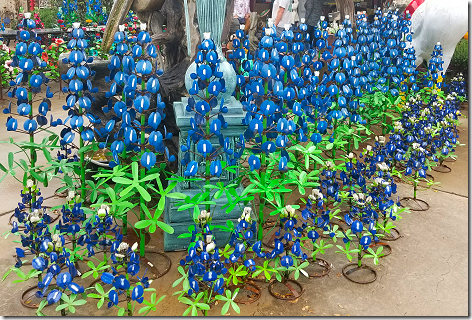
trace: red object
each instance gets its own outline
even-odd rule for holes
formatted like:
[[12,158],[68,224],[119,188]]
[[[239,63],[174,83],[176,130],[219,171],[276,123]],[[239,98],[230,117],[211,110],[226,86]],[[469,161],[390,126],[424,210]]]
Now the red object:
[[414,0],[410,2],[410,3],[406,8],[404,13],[404,17],[406,15],[406,11],[409,11],[409,14],[412,16],[415,11],[419,6],[425,2],[425,0]]

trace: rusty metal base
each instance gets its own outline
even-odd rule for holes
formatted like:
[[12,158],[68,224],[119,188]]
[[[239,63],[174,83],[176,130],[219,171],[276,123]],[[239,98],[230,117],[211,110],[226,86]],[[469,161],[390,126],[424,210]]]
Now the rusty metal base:
[[452,170],[449,166],[442,164],[439,165],[431,168],[433,171],[441,173],[448,173],[452,171]]
[[[37,291],[41,290],[36,286],[32,286],[23,291],[23,292],[20,297],[20,301],[23,306],[31,309],[35,309],[39,308],[39,305],[41,301],[45,299],[46,298],[37,298],[35,295],[36,291]],[[47,304],[44,306],[47,307],[51,305]]]
[[[377,278],[377,274],[375,270],[369,266],[365,265],[361,265],[360,268],[357,263],[352,263],[345,265],[342,270],[342,272],[344,276],[345,277],[352,282],[360,284],[368,284],[374,282]],[[369,270],[373,274],[373,278],[368,280],[360,281],[351,278],[350,275],[353,273],[362,269]],[[352,266],[354,266],[354,268],[348,268]]]
[[445,161],[442,162],[453,162],[457,161],[457,157],[456,159],[449,157],[443,160]]
[[405,197],[400,200],[400,203],[403,208],[404,207],[408,208],[413,211],[427,211],[430,207],[428,203],[423,200],[415,198],[409,197]]
[[398,229],[396,228],[392,228],[391,230],[390,228],[390,233],[383,233],[381,234],[385,236],[382,239],[382,240],[387,241],[393,241],[397,240],[402,237]]
[[61,188],[57,188],[54,193],[54,194],[56,197],[65,198],[68,196],[68,190],[65,190],[61,192],[59,192],[57,191]]
[[309,259],[309,262],[310,266],[320,266],[323,268],[321,272],[321,273],[316,272],[314,271],[310,273],[309,271],[308,274],[309,278],[316,278],[323,277],[329,274],[329,273],[331,269],[331,264],[327,261],[323,259],[319,258],[315,258],[317,259],[314,261],[311,259]]
[[262,291],[260,287],[255,284],[251,282],[246,282],[245,284],[231,288],[232,293],[236,288],[240,288],[238,294],[234,300],[234,302],[238,303],[239,304],[249,304],[253,303],[258,300],[261,296]]
[[[298,281],[290,279],[285,279],[281,282],[277,282],[279,281],[274,280],[269,283],[268,289],[270,294],[277,299],[289,301],[298,299],[304,292],[305,291],[303,287]],[[285,294],[277,292],[275,286],[277,284],[281,284],[283,285],[290,290],[291,293]],[[296,291],[292,284],[295,284],[299,289],[300,290]]]
[[148,268],[147,275],[149,279],[156,279],[161,277],[168,273],[169,270],[171,269],[172,263],[171,259],[164,253],[156,250],[150,249],[146,249],[146,256],[140,259],[141,264],[141,268]]

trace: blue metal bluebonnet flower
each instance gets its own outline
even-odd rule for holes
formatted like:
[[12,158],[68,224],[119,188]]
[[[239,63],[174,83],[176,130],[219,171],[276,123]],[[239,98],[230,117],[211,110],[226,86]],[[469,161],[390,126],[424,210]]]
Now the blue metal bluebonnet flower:
[[[190,177],[198,176],[205,177],[219,177],[229,166],[234,166],[244,150],[244,137],[235,146],[231,146],[229,137],[224,137],[224,130],[228,125],[224,118],[224,114],[228,112],[228,108],[225,104],[224,98],[219,98],[221,92],[226,92],[225,82],[222,78],[223,74],[220,70],[220,62],[215,45],[211,39],[204,39],[199,47],[199,51],[195,60],[197,70],[189,75],[194,81],[189,93],[193,96],[188,99],[186,110],[195,114],[190,120],[190,127],[186,143],[180,146],[183,153],[181,164],[185,169],[184,175]],[[203,162],[209,170],[204,170],[203,166],[198,165]],[[215,137],[218,141],[219,147],[212,141]],[[242,30],[238,31],[239,36],[243,38]],[[240,55],[245,50],[239,49]],[[196,146],[194,153],[192,145]],[[238,38],[236,42],[242,41]]]
[[[157,48],[150,43],[151,39],[149,34],[145,29],[140,31],[137,37],[131,37],[124,31],[118,31],[115,35],[115,49],[109,63],[110,75],[106,80],[111,81],[110,91],[105,94],[110,98],[108,106],[104,108],[105,113],[113,110],[115,115],[104,128],[104,133],[113,137],[113,142],[110,148],[114,159],[110,165],[114,166],[120,163],[119,155],[123,150],[140,154],[140,161],[143,167],[149,170],[163,161],[158,161],[157,155],[163,156],[170,162],[175,161],[175,155],[170,155],[168,149],[164,144],[163,139],[171,139],[172,135],[161,122],[165,118],[164,109],[165,105],[159,92],[160,86],[158,78],[164,72],[145,57],[157,58]],[[121,124],[116,133],[112,134],[115,124],[121,120]],[[121,99],[113,104],[111,97],[117,95],[121,95]]]
[[[15,54],[12,58],[11,66],[19,68],[20,71],[14,80],[10,81],[10,88],[8,93],[8,97],[17,99],[17,106],[16,110],[12,110],[11,101],[7,107],[3,109],[3,114],[11,114],[25,118],[23,125],[19,125],[17,119],[12,117],[8,117],[6,125],[8,131],[15,131],[29,134],[44,130],[48,128],[48,121],[46,117],[47,113],[50,109],[51,105],[50,99],[53,95],[48,85],[47,87],[45,97],[41,99],[37,99],[37,94],[41,92],[41,86],[49,82],[43,71],[47,63],[40,58],[43,51],[40,45],[40,39],[35,31],[36,25],[34,20],[24,18],[20,23],[22,30],[18,32],[18,42],[16,46]],[[39,106],[34,105],[39,102]]]
[[[94,100],[92,94],[98,92],[98,88],[93,88],[90,78],[94,76],[95,72],[91,69],[89,64],[93,62],[93,57],[87,57],[88,42],[85,38],[84,30],[79,25],[75,25],[71,32],[71,37],[66,47],[71,51],[68,58],[63,59],[63,63],[68,64],[70,69],[60,77],[69,85],[62,88],[63,92],[68,94],[66,98],[66,103],[62,108],[68,111],[68,116],[64,120],[57,123],[66,127],[61,132],[61,146],[70,145],[77,149],[83,147],[85,143],[95,141],[95,132],[98,137],[103,137],[102,132],[97,129],[97,125],[101,124],[101,119],[91,112],[91,107]],[[80,145],[74,145],[74,139],[77,133],[79,135]]]
[[180,260],[180,265],[185,267],[188,272],[189,289],[187,293],[190,296],[203,290],[211,290],[220,294],[224,293],[225,285],[224,276],[227,272],[227,269],[222,261],[223,257],[219,255],[219,250],[212,238],[213,238],[208,226],[203,229],[202,238],[204,240],[197,240],[196,243],[188,248],[188,253],[184,260]]

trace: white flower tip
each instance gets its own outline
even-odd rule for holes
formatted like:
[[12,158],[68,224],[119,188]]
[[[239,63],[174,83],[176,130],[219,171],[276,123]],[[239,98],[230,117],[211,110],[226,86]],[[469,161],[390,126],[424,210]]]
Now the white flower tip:
[[303,25],[305,22],[305,18],[301,18],[301,20],[300,20]]
[[315,71],[314,74],[317,78],[318,77],[320,73],[319,71]]
[[349,19],[349,15],[345,15],[345,19]]
[[438,47],[440,45],[442,44],[439,42],[437,42]]
[[124,32],[125,30],[125,26],[123,25],[119,25],[119,30],[120,32]]
[[33,186],[33,180],[29,179],[28,178],[26,185],[29,189],[30,188]]
[[213,251],[215,249],[216,245],[214,242],[209,243],[206,247],[206,251],[209,252]]
[[320,16],[320,21],[324,21],[325,20],[325,16]]
[[244,30],[245,28],[245,24],[241,24],[240,27],[241,30]]
[[137,249],[138,245],[138,244],[139,243],[135,242],[132,247],[131,250],[134,251]]
[[75,30],[76,29],[80,28],[80,22],[74,22],[73,24],[72,22],[72,26]]
[[31,18],[31,13],[30,12],[26,12],[25,14],[24,12],[24,18],[29,19]]
[[284,28],[286,31],[290,30],[291,26],[291,24],[286,24],[285,23]]
[[209,40],[211,35],[211,33],[210,32],[207,32],[203,33],[203,36],[205,40]]
[[406,14],[409,14],[409,10],[406,10]]
[[147,27],[147,24],[145,23],[141,23],[140,26],[140,30],[145,31]]
[[272,31],[270,28],[269,26],[269,28],[265,28],[265,33],[267,36],[271,35]]

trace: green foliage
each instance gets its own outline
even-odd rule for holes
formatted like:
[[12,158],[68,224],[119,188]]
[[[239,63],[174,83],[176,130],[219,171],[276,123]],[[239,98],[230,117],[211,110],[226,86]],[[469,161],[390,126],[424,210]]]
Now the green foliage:
[[11,61],[14,54],[14,51],[9,49],[1,40],[0,42],[0,66],[1,84],[2,88],[8,88],[9,86],[9,82],[15,78],[18,73],[18,69],[13,67],[10,71],[9,67],[5,65],[7,61]]
[[51,38],[52,43],[48,46],[44,45],[41,46],[45,53],[43,53],[43,58],[47,63],[46,67],[42,70],[49,79],[53,80],[58,80],[60,76],[59,67],[59,55],[62,53],[67,51],[67,43],[61,39],[57,39],[53,41]]
[[52,7],[50,8],[45,8],[39,9],[39,14],[44,25],[44,28],[52,28],[57,27],[57,7]]
[[454,68],[463,73],[466,74],[468,73],[468,62],[469,56],[468,58],[469,53],[468,48],[468,40],[464,39],[461,39],[457,45],[451,60],[451,63]]

